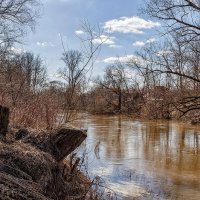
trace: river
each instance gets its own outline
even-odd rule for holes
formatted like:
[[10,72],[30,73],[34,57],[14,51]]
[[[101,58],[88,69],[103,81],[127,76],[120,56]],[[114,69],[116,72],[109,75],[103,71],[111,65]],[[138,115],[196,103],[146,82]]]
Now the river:
[[192,200],[200,200],[200,148],[199,144],[200,136],[200,126],[194,126],[184,123],[169,121],[159,121],[133,120],[124,116],[102,116],[104,115],[93,116],[89,115],[77,121],[75,125],[79,128],[87,129],[88,136],[86,142],[86,147],[88,155],[88,170],[92,176],[99,176],[103,178],[107,184],[108,188],[116,194],[118,199],[144,199],[142,200],[157,199],[167,200],[169,199]]

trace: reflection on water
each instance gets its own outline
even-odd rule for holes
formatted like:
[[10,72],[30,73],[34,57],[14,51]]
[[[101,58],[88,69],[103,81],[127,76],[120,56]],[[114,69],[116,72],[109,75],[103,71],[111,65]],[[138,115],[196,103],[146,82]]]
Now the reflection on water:
[[80,128],[88,129],[87,147],[90,152],[89,157],[89,171],[96,175],[103,176],[104,179],[109,182],[110,187],[123,199],[133,199],[135,196],[138,199],[175,199],[196,200],[200,199],[200,156],[199,151],[200,127],[196,126],[191,126],[187,124],[167,121],[144,121],[136,120],[134,121],[122,116],[89,116],[77,122],[76,126]]

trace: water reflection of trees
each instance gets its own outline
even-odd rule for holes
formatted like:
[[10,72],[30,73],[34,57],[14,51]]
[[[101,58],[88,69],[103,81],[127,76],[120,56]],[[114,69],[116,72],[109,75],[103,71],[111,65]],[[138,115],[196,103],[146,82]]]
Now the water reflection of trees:
[[[190,126],[187,124],[176,123],[168,121],[169,122],[157,121],[131,121],[121,116],[94,116],[84,122],[85,126],[92,127],[88,134],[88,142],[92,142],[96,160],[99,159],[104,164],[108,162],[112,164],[124,164],[125,168],[121,166],[111,166],[114,170],[112,176],[116,178],[121,174],[121,179],[125,172],[128,178],[132,181],[148,187],[156,193],[163,194],[169,193],[178,196],[182,193],[180,185],[184,185],[184,188],[192,188],[193,191],[199,191],[200,164],[199,159],[199,148],[200,127]],[[105,166],[109,168],[110,166],[106,164]],[[127,173],[126,169],[130,170]]]
[[[98,116],[93,118],[92,118],[90,122],[92,126],[92,130],[90,132],[91,136],[92,134],[92,139],[95,139],[94,149],[96,154],[98,158],[102,155],[104,159],[109,160],[111,159],[117,162],[123,160],[125,157],[125,138],[123,134],[122,133],[122,125],[123,117],[121,116],[114,116],[116,117],[110,116]],[[101,151],[102,152],[97,152],[97,151]],[[89,121],[85,122],[88,123],[88,122]]]
[[[135,166],[138,162],[142,162],[144,166],[146,161],[149,162],[158,169],[163,170],[167,169],[169,173],[174,171],[176,174],[185,173],[191,173],[198,170],[200,168],[199,155],[199,148],[200,127],[190,126],[187,124],[174,123],[169,121],[164,122],[160,121],[132,122],[121,116],[97,116],[85,121],[86,125],[93,127],[89,135],[90,139],[95,139],[94,145],[94,150],[101,152],[96,152],[99,159],[104,159],[105,161],[109,161],[121,163],[129,161]],[[95,144],[98,144],[98,148],[95,149]]]
[[170,122],[163,122],[165,123],[157,122],[150,122],[152,123],[147,123],[143,125],[141,131],[142,133],[141,148],[143,148],[144,156],[145,159],[151,160],[155,163],[157,167],[162,168],[168,168],[172,170],[178,170],[180,174],[182,172],[195,170],[199,169],[200,165],[199,160],[199,127],[191,127],[187,125],[181,124],[177,124]]
[[117,116],[114,120],[111,121],[109,126],[108,127],[107,132],[104,132],[105,136],[104,139],[104,143],[106,147],[105,152],[105,157],[116,161],[123,160],[125,157],[125,139],[123,134],[122,133],[122,118],[121,116]]

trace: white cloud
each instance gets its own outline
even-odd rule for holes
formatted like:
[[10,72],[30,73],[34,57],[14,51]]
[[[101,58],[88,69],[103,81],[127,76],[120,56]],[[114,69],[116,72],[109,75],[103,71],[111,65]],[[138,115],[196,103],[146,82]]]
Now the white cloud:
[[10,51],[16,54],[21,54],[27,52],[23,49],[14,47],[12,47],[11,46]]
[[117,57],[110,57],[103,60],[105,63],[112,64],[118,62],[124,63],[135,62],[140,62],[141,60],[141,58],[140,58],[135,55],[125,55],[127,56]]
[[37,44],[36,42],[37,46],[44,47],[54,47],[53,43],[49,42],[37,42]]
[[147,45],[145,44],[150,44],[156,42],[156,39],[154,38],[149,38],[148,40],[144,41],[137,41],[133,43],[133,46],[140,47]]
[[94,39],[93,42],[95,44],[99,44],[114,45],[115,44],[115,40],[114,42],[115,38],[116,37],[113,37],[105,35],[101,35],[101,36]]
[[83,35],[84,33],[84,31],[80,30],[75,31],[75,34],[78,35]]
[[[127,67],[123,67],[123,71],[126,78],[132,78],[136,76],[136,72],[135,74],[134,70],[131,70]],[[119,72],[117,69],[113,68],[113,70],[111,67],[112,74],[114,75],[118,75],[118,71]]]
[[133,46],[137,46],[141,47],[145,45],[145,42],[141,41],[137,41],[133,43]]
[[156,39],[154,38],[150,38],[145,42],[148,43],[152,43],[156,42]]
[[109,45],[110,48],[122,48],[124,46],[113,44]]
[[157,52],[156,55],[159,56],[164,56],[168,55],[172,53],[170,50],[161,50]]
[[105,22],[104,26],[103,27],[106,31],[111,32],[129,33],[139,34],[143,34],[144,32],[141,30],[146,29],[150,29],[155,27],[159,27],[161,25],[157,22],[155,22],[148,20],[148,21],[137,16],[132,16],[134,17],[122,17],[118,19],[108,20],[110,21]]

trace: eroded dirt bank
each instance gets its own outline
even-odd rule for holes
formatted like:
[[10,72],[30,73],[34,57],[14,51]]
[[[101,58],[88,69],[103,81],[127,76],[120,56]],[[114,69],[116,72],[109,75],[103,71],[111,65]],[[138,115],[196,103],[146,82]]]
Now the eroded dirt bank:
[[84,182],[80,174],[76,171],[75,166],[69,166],[63,163],[64,158],[77,148],[86,138],[86,133],[80,130],[63,128],[49,131],[39,131],[20,129],[22,130],[13,130],[8,133],[6,137],[1,138],[0,143],[0,200],[9,200],[13,199],[20,200],[28,200],[32,199],[39,200],[45,200],[50,199],[54,200],[75,199],[84,199],[87,191],[87,187],[88,181]]

